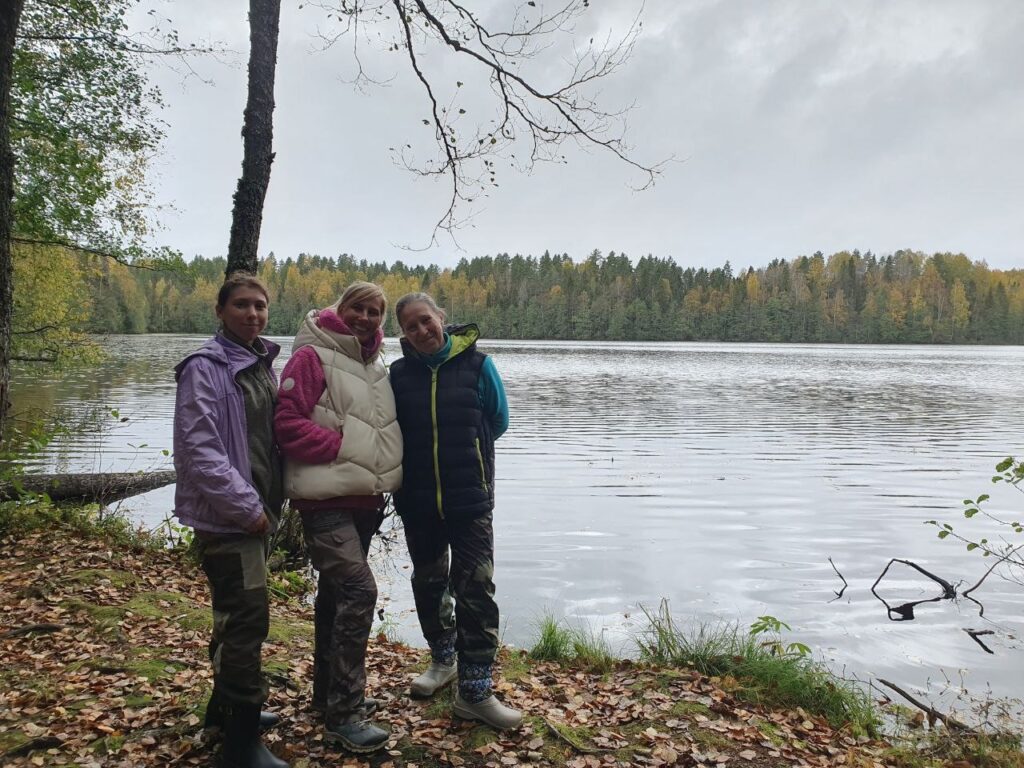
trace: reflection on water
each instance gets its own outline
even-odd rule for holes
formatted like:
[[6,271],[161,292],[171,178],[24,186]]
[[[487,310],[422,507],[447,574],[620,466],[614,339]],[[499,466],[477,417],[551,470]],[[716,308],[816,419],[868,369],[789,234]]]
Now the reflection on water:
[[[767,612],[793,625],[795,637],[860,675],[877,674],[921,685],[930,677],[965,677],[969,687],[1014,695],[1024,681],[1017,638],[1024,629],[1024,589],[994,576],[974,596],[986,604],[985,616],[968,600],[920,604],[914,621],[891,622],[869,588],[892,557],[912,560],[949,582],[975,584],[990,563],[947,541],[939,542],[926,518],[958,519],[963,498],[989,491],[993,511],[1019,510],[1019,496],[989,481],[995,461],[1019,448],[1024,350],[1014,348],[911,347],[519,342],[487,342],[507,385],[513,425],[499,443],[496,522],[498,594],[505,642],[529,643],[543,611],[589,622],[622,644],[645,607],[667,597],[676,616],[749,620]],[[202,338],[183,336],[110,337],[111,359],[101,367],[50,381],[37,369],[18,377],[17,406],[61,407],[99,429],[58,440],[40,463],[50,468],[94,471],[165,466],[173,405],[172,366]],[[934,597],[935,583],[908,568],[888,574],[883,586],[897,603]],[[171,508],[170,488],[131,502],[139,517],[155,525]],[[390,610],[399,610],[409,639],[416,640],[407,585],[392,584]],[[834,599],[842,584],[828,558],[850,583],[841,600]],[[984,632],[990,655],[964,629]]]

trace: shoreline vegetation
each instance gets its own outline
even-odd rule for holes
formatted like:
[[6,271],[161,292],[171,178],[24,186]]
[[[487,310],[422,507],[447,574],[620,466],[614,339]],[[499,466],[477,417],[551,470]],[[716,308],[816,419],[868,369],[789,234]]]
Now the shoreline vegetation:
[[[774,260],[766,266],[681,267],[673,259],[648,255],[636,260],[622,253],[594,251],[582,259],[547,251],[539,257],[505,254],[461,259],[454,268],[366,261],[344,254],[332,258],[306,254],[280,259],[271,254],[259,262],[258,275],[271,291],[270,335],[292,335],[308,309],[330,305],[346,285],[356,279],[377,282],[391,298],[422,289],[434,295],[455,322],[478,322],[486,338],[597,341],[722,341],[795,343],[1024,344],[1024,269],[997,270],[960,254],[901,250],[885,255],[848,251]],[[216,323],[210,310],[226,269],[226,259],[197,256],[189,262],[178,256],[124,265],[92,254],[45,246],[18,244],[16,264],[19,297],[13,320],[13,359],[48,363],[97,359],[87,334],[212,333]],[[394,317],[389,314],[384,325],[387,335],[397,335]]]
[[[394,733],[385,752],[360,760],[326,747],[308,701],[311,671],[312,611],[307,594],[312,585],[298,573],[271,575],[271,633],[263,654],[272,692],[268,707],[282,715],[284,723],[266,738],[272,750],[298,768],[322,765],[497,768],[519,765],[580,767],[685,765],[906,767],[1024,766],[1018,737],[950,731],[940,725],[924,728],[923,713],[872,700],[865,688],[837,677],[812,659],[810,649],[786,639],[787,625],[767,615],[745,631],[733,626],[683,628],[663,605],[648,612],[637,660],[615,659],[597,633],[565,626],[549,616],[538,619],[538,639],[529,650],[501,649],[499,687],[502,696],[527,714],[521,730],[504,734],[450,716],[450,691],[428,702],[409,699],[407,685],[426,658],[426,652],[390,640],[383,625],[371,640],[368,661],[369,693],[384,700],[383,715]],[[0,590],[6,603],[0,617],[0,652],[5,660],[0,697],[0,761],[6,766],[124,766],[207,765],[215,747],[200,731],[211,681],[206,646],[210,617],[205,581],[183,545],[171,549],[164,538],[133,529],[127,519],[88,507],[61,507],[41,500],[0,504]]]

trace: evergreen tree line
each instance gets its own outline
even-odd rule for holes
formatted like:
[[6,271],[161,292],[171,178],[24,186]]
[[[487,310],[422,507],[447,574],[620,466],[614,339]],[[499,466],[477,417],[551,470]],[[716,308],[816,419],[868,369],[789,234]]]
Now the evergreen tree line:
[[[635,262],[622,253],[595,251],[580,262],[563,253],[537,257],[503,254],[461,260],[454,269],[369,262],[342,255],[334,259],[307,255],[279,260],[272,255],[261,262],[259,274],[271,291],[270,335],[292,335],[307,309],[329,305],[353,279],[366,279],[381,284],[392,303],[405,292],[423,290],[432,294],[454,322],[478,322],[487,338],[598,340],[704,340],[774,342],[937,343],[1024,344],[1024,270],[993,270],[960,254],[900,251],[883,256],[855,251],[775,260],[765,267],[734,271],[729,262],[715,269],[679,267],[671,258],[644,257]],[[224,258],[198,258],[169,270],[146,270],[103,261],[82,269],[91,303],[86,330],[96,333],[211,332],[216,324],[212,310],[225,266]],[[385,331],[396,335],[395,319],[390,311]]]

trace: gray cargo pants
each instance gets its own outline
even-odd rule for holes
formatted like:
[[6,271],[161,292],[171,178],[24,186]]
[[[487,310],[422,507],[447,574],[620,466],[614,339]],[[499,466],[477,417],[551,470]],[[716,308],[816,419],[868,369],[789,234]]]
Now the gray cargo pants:
[[318,589],[315,601],[315,632],[313,698],[314,707],[324,707],[328,724],[340,722],[360,708],[365,695],[366,677],[365,662],[367,645],[377,598],[377,585],[366,558],[372,537],[380,523],[381,516],[378,510],[333,510],[329,512],[306,512],[302,514],[306,544],[312,565],[319,572]]

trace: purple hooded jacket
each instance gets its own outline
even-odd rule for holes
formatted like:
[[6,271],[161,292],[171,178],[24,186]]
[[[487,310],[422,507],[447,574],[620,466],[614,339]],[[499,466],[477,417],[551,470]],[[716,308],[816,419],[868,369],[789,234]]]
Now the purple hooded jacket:
[[[252,352],[218,334],[175,367],[177,386],[173,434],[174,464],[177,474],[174,514],[183,524],[207,533],[247,533],[264,511],[259,495],[252,483],[243,395],[235,380],[237,373],[252,365],[256,357]],[[280,346],[260,337],[268,352],[265,362],[272,379],[277,381],[270,364],[280,351]]]

